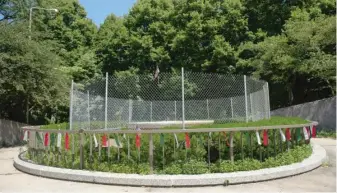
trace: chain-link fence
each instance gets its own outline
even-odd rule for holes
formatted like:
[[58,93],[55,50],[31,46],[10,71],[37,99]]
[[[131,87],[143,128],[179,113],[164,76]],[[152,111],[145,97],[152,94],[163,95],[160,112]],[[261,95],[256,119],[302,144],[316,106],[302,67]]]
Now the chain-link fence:
[[71,91],[70,124],[70,129],[96,129],[129,128],[132,126],[152,125],[154,127],[162,125],[179,124],[184,128],[186,124],[211,123],[215,120],[220,120],[223,122],[254,121],[270,118],[269,96],[268,83],[263,81],[240,75],[234,75],[212,74],[189,72],[184,73],[183,70],[178,73],[160,73],[159,76],[154,78],[151,74],[144,75],[126,74],[120,74],[112,76],[106,75],[105,79],[86,85],[73,83]]

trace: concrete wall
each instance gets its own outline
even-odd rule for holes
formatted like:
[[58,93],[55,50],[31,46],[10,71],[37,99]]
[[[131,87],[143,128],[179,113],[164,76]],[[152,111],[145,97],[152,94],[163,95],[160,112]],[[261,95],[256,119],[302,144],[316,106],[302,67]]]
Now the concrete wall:
[[300,117],[308,120],[319,121],[318,130],[334,130],[335,132],[336,126],[336,97],[331,97],[333,98],[328,98],[311,102],[278,109],[271,111],[271,115],[274,116],[289,116]]
[[5,147],[14,146],[22,144],[22,140],[21,139],[22,135],[22,131],[19,129],[22,127],[26,125],[26,124],[21,123],[12,121],[10,120],[0,119],[0,147]]

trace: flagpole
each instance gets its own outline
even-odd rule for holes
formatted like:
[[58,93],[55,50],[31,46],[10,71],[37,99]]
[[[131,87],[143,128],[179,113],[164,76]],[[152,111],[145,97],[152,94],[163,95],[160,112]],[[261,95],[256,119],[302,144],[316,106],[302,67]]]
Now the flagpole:
[[105,96],[105,123],[104,128],[107,129],[107,113],[108,99],[108,72],[106,72],[106,81]]
[[73,108],[73,92],[74,86],[74,82],[72,79],[71,84],[70,99],[70,107],[69,112],[70,110],[69,115],[69,129],[72,130],[73,122],[72,118]]
[[182,88],[182,129],[185,129],[185,113],[184,98],[184,69],[182,66],[181,70],[181,74],[182,86],[181,84]]
[[246,120],[245,118],[246,122],[248,122],[248,109],[247,94],[247,88],[246,79],[246,75],[244,75],[244,86],[245,100],[245,108]]

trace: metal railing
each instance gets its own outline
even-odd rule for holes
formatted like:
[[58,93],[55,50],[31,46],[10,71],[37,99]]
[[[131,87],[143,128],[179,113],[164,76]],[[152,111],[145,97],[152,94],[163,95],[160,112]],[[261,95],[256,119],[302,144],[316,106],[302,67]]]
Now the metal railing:
[[[86,160],[84,155],[86,151],[84,148],[89,143],[91,155],[87,156],[89,159],[92,155],[92,148],[93,142],[92,135],[97,134],[121,134],[126,135],[131,134],[142,135],[140,134],[148,135],[148,161],[150,169],[150,173],[153,173],[154,148],[153,135],[156,134],[176,134],[183,133],[187,134],[198,133],[202,133],[206,134],[215,133],[219,132],[219,155],[220,153],[220,133],[224,132],[229,133],[229,160],[234,163],[234,156],[233,145],[235,138],[233,137],[236,133],[240,133],[239,137],[235,143],[239,145],[242,160],[243,158],[244,152],[243,141],[243,137],[244,133],[249,133],[250,141],[253,142],[252,137],[258,132],[260,136],[260,131],[265,130],[273,130],[273,147],[276,156],[276,143],[280,144],[281,151],[282,153],[282,146],[285,142],[288,149],[289,149],[290,143],[289,139],[286,142],[282,141],[281,138],[276,136],[282,134],[274,131],[287,128],[291,129],[294,128],[312,127],[317,125],[317,122],[311,122],[306,124],[286,125],[265,126],[253,127],[220,128],[209,128],[187,129],[183,130],[179,129],[165,129],[147,130],[143,129],[139,130],[107,130],[103,129],[99,130],[72,130],[42,129],[38,126],[24,127],[23,131],[49,133],[56,133],[77,135],[78,142],[77,142],[79,150],[80,164],[79,169],[84,169]],[[37,149],[44,149],[46,150],[50,147],[39,146],[41,147],[36,146],[36,141],[35,146],[28,142],[28,148]],[[75,140],[73,140],[72,148],[73,160],[75,152]],[[210,147],[210,142],[208,137],[207,149],[209,153]],[[261,145],[262,144],[258,145],[261,157]],[[90,136],[90,140],[88,141],[86,140],[86,136]],[[208,155],[208,163],[210,163],[210,155]],[[252,146],[252,144],[247,144],[248,145]],[[280,141],[277,143],[277,139]],[[118,148],[118,154],[119,152],[119,146]],[[130,154],[128,151],[128,156]],[[101,153],[101,150],[98,152]],[[119,153],[118,158],[119,160]]]

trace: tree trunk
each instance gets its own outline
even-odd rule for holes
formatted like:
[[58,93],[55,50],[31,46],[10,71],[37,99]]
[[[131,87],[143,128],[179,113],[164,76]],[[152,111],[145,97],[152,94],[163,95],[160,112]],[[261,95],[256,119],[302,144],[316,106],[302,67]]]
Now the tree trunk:
[[27,96],[26,103],[26,123],[29,124],[29,96]]

